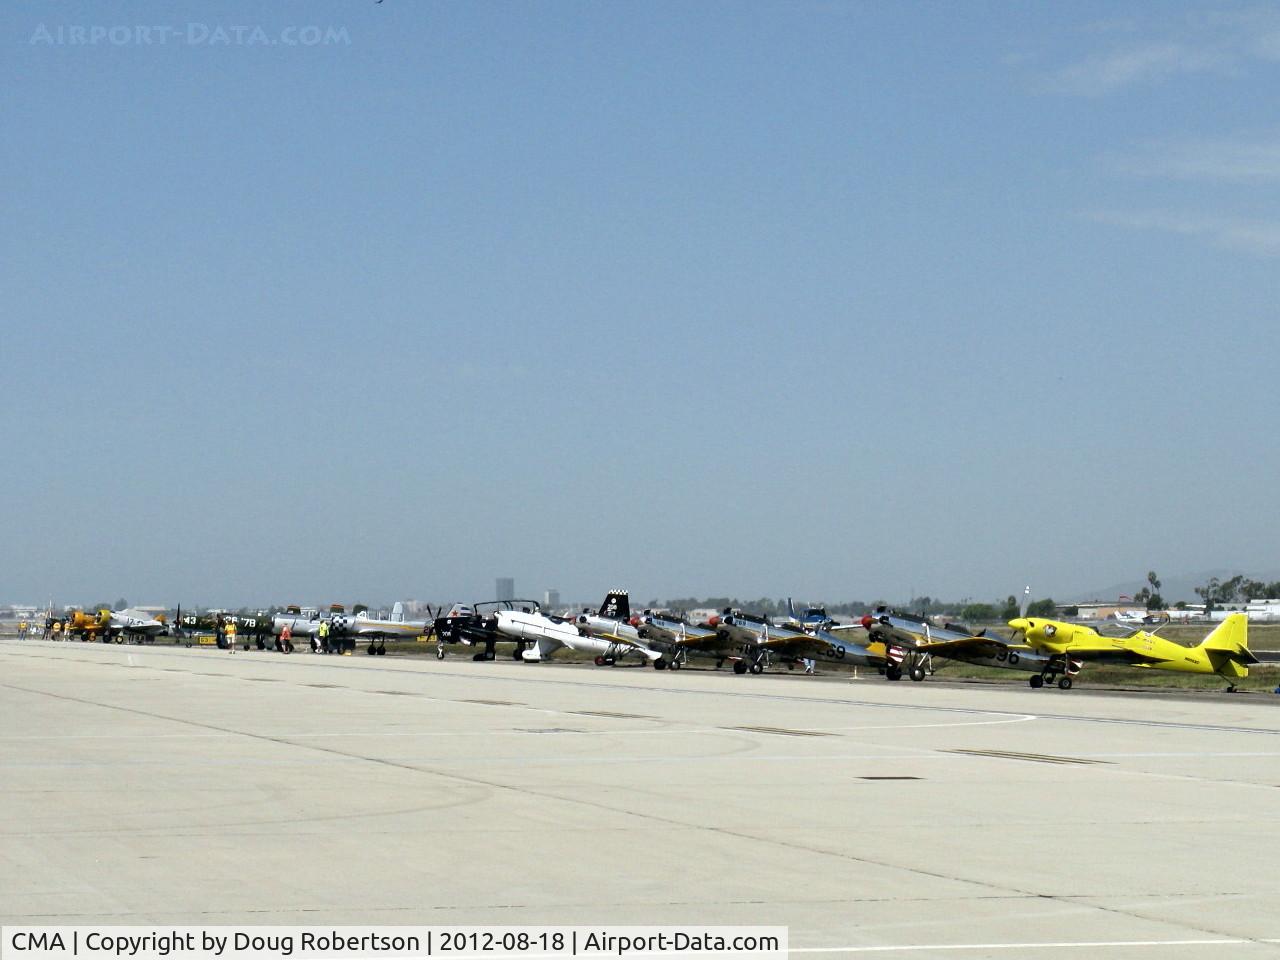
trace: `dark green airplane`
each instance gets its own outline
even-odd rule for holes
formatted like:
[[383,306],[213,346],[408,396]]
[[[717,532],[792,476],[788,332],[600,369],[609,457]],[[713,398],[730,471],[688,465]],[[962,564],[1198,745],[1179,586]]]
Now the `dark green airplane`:
[[223,627],[228,623],[235,623],[237,640],[246,651],[255,643],[258,650],[265,650],[270,642],[273,649],[280,650],[278,638],[273,635],[273,621],[270,614],[262,612],[255,614],[237,614],[209,613],[203,614],[183,613],[179,605],[174,621],[175,634],[179,637],[188,637],[193,634],[212,633],[217,637],[219,647],[226,648]]

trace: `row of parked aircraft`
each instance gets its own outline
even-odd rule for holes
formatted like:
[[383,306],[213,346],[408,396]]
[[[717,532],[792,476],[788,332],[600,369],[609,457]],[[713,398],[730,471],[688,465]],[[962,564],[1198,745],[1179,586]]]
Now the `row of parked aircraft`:
[[952,623],[936,626],[927,619],[882,608],[854,623],[839,624],[821,608],[810,608],[800,617],[788,601],[789,616],[775,619],[730,609],[697,624],[669,611],[645,610],[633,615],[626,590],[610,590],[598,610],[567,616],[545,613],[535,601],[516,600],[454,605],[425,620],[406,619],[398,603],[388,618],[375,617],[358,604],[349,616],[344,606],[333,604],[326,614],[293,606],[276,615],[184,614],[179,607],[174,624],[131,610],[73,614],[64,634],[107,641],[146,640],[170,632],[181,638],[211,632],[223,643],[227,624],[235,623],[235,643],[291,652],[292,640],[309,641],[315,652],[352,652],[361,644],[369,654],[385,654],[387,640],[435,639],[441,660],[452,643],[477,648],[476,660],[494,660],[498,641],[513,642],[513,659],[540,663],[564,648],[593,657],[596,665],[611,665],[632,658],[661,669],[680,669],[694,657],[714,661],[717,668],[731,662],[734,672],[758,674],[776,664],[790,668],[809,660],[873,668],[890,680],[923,680],[934,672],[936,659],[1021,671],[1034,689],[1054,684],[1066,691],[1087,662],[1123,664],[1144,668],[1220,675],[1232,690],[1257,659],[1247,648],[1247,616],[1232,613],[1194,648],[1158,636],[1156,631],[1120,628],[1113,637],[1085,625],[1022,615],[1009,621],[1009,636]]
[[907,677],[920,682],[933,673],[935,658],[1029,673],[1029,685],[1035,689],[1054,684],[1067,691],[1086,661],[1223,676],[1231,691],[1257,659],[1247,648],[1247,617],[1233,613],[1196,647],[1188,647],[1139,628],[1108,637],[1087,626],[1021,615],[1009,622],[1009,637],[952,624],[936,627],[929,620],[882,608],[852,624],[838,624],[820,608],[811,608],[800,618],[788,602],[789,615],[779,621],[730,609],[697,625],[671,613],[648,610],[632,616],[626,591],[610,591],[598,611],[565,618],[545,614],[533,603],[506,602],[489,611],[456,608],[435,623],[439,657],[451,639],[485,646],[475,659],[493,659],[496,639],[515,640],[514,658],[530,662],[543,661],[562,647],[594,655],[597,665],[612,664],[627,656],[641,657],[658,669],[678,669],[692,657],[712,658],[718,667],[731,660],[735,673],[760,673],[775,663],[793,667],[800,661],[812,660],[875,668],[892,682]]

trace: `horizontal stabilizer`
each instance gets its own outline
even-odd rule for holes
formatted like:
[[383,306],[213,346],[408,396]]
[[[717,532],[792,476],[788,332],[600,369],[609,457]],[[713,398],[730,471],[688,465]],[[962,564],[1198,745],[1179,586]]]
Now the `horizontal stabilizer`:
[[1223,654],[1237,662],[1250,664],[1259,662],[1258,658],[1249,651],[1247,636],[1247,616],[1242,613],[1232,613],[1202,641],[1201,646],[1206,652]]

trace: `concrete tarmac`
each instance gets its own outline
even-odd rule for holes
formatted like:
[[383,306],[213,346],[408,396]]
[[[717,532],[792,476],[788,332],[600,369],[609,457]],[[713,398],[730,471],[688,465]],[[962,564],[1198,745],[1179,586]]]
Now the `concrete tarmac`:
[[1280,696],[1091,695],[1083,679],[1074,691],[1032,690],[1021,682],[977,686],[682,671],[395,657],[329,657],[194,649],[12,641],[0,643],[0,922],[55,924],[782,924],[797,954],[1089,958],[1280,956]]

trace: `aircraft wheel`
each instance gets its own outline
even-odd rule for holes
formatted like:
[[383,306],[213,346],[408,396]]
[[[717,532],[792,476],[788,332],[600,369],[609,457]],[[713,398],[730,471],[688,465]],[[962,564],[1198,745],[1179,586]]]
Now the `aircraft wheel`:
[[445,660],[445,650],[442,645],[438,645],[436,651],[436,658],[439,660]]
[[375,655],[376,652],[374,647],[371,643],[366,650],[366,655]]
[[679,659],[673,659],[668,666],[672,670],[677,670],[681,668],[682,664]]
[[257,648],[259,651],[263,651],[266,649],[264,640],[260,638],[256,641]]
[[662,670],[666,669],[668,665],[665,660],[659,658],[653,662],[654,670]]
[[1044,683],[1044,678],[1039,675],[1032,675],[1029,679],[1029,683],[1032,689],[1038,689],[1042,687]]
[[1073,684],[1072,678],[1064,676],[1058,680],[1058,687],[1063,690],[1068,690],[1072,688]]
[[605,656],[597,655],[594,659],[594,664],[597,666],[604,666],[606,662]]
[[733,665],[733,670],[735,674],[745,674],[748,668],[746,663],[743,661],[735,661]]
[[903,674],[902,668],[896,664],[891,664],[885,668],[885,675],[888,680],[893,681],[898,681],[902,678]]
[[926,671],[922,666],[915,666],[910,669],[909,674],[911,680],[915,682],[920,682],[925,679]]
[[755,662],[750,665],[750,672],[753,674],[758,674],[762,673],[764,668],[762,663],[758,662]]
[[718,658],[716,661],[715,669],[719,669],[723,666],[724,662],[724,658]]
[[523,652],[522,645],[517,644],[513,651],[512,658],[515,660],[519,661],[523,659]]

